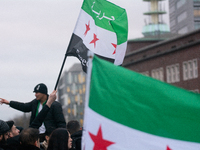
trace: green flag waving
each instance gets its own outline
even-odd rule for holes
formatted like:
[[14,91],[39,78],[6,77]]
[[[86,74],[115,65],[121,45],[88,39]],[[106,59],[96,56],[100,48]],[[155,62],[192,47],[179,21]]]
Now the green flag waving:
[[90,83],[89,85],[88,102],[85,107],[84,134],[84,145],[87,150],[105,149],[112,150],[165,150],[196,150],[200,149],[200,95],[171,85],[157,80],[126,69],[122,67],[111,64],[94,56],[92,63]]
[[68,56],[76,56],[81,62],[83,70],[86,71],[88,63],[87,62],[87,51],[91,51],[96,54],[96,55],[117,65],[122,65],[125,54],[127,45],[128,31],[128,22],[127,17],[126,10],[106,0],[84,0],[81,9],[70,43],[67,52]]

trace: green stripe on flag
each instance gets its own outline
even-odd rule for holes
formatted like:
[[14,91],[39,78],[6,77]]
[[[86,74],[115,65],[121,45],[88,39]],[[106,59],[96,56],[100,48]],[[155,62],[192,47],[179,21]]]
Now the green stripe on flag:
[[96,112],[105,117],[119,123],[124,125],[141,131],[160,136],[170,138],[188,141],[196,142],[200,142],[200,95],[185,90],[151,78],[115,65],[100,59],[95,56],[93,60],[93,63],[91,79],[89,103],[89,107]]
[[84,0],[82,7],[83,10],[87,13],[94,19],[96,26],[98,26],[102,28],[116,33],[117,35],[118,41],[118,45],[123,43],[127,41],[128,33],[128,22],[127,15],[125,9],[122,8],[112,3],[105,0]]
[[117,45],[119,45],[127,41],[128,37],[128,24],[126,11],[124,11],[122,15],[119,17],[117,21],[112,21],[111,24],[113,27],[113,28],[117,35]]

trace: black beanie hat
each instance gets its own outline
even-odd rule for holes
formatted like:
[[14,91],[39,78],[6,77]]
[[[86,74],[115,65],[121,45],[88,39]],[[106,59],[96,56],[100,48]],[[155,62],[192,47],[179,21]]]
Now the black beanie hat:
[[45,84],[41,83],[37,85],[36,85],[33,92],[37,92],[42,93],[47,95],[48,92],[47,87]]
[[6,122],[8,125],[11,131],[12,126],[13,128],[14,122],[15,121],[6,121]]
[[7,123],[2,120],[0,120],[0,135],[2,135],[8,132],[10,129]]

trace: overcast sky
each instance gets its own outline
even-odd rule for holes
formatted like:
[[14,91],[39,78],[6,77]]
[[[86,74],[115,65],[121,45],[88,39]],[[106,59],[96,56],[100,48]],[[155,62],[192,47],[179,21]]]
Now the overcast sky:
[[[49,94],[53,91],[63,60],[67,48],[79,14],[83,0],[0,0],[0,76],[0,97],[9,100],[14,100],[22,102],[28,102],[34,99],[33,88],[39,83],[44,83],[48,86]],[[128,39],[138,38],[144,36],[141,34],[144,24],[144,19],[149,17],[147,17],[142,14],[148,10],[148,3],[141,0],[108,0],[126,9],[128,17],[129,27]],[[1,119],[6,121],[24,113],[13,109],[6,105],[0,105],[0,119]],[[75,63],[79,62],[77,58],[73,57],[68,57],[66,61],[64,71],[70,68]],[[168,14],[163,16],[166,23],[169,25],[169,21]],[[168,12],[168,0],[162,3]]]

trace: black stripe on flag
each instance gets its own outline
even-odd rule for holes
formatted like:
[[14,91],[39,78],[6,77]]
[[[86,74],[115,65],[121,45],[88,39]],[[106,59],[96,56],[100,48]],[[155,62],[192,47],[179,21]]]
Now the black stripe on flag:
[[[84,44],[82,39],[80,37],[73,33],[71,38],[69,46],[67,50],[67,55],[69,56],[73,56],[77,57],[80,61],[82,65],[82,68],[84,72],[87,72],[88,60],[87,54],[89,50]],[[108,61],[114,63],[114,59],[108,58],[95,54],[97,56],[100,58]]]

